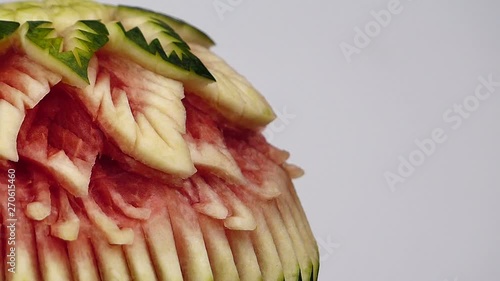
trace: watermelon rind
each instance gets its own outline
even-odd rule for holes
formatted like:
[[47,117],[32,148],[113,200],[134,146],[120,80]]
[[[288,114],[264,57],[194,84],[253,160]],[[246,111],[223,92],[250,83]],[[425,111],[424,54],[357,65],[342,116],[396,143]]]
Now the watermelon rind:
[[139,7],[135,7],[123,5],[118,5],[114,14],[115,19],[118,20],[125,18],[142,17],[159,19],[174,29],[185,41],[189,43],[193,43],[199,45],[209,48],[215,45],[215,43],[206,33],[192,25],[180,19],[164,14],[156,12],[146,9]]
[[0,55],[2,55],[11,47],[12,43],[13,36],[20,25],[18,22],[10,21],[6,21],[0,20]]
[[135,21],[131,24],[131,28],[126,28],[127,22],[112,22],[107,25],[110,35],[110,42],[105,47],[105,51],[114,52],[118,52],[144,67],[170,78],[193,83],[198,81],[208,83],[215,81],[214,77],[210,73],[199,59],[190,52],[190,48],[172,28],[160,20],[151,19],[141,23],[141,26],[135,26]]
[[108,33],[106,27],[99,21],[87,20],[85,21],[79,21],[72,26],[68,28],[70,31],[67,39],[58,35],[52,23],[48,21],[28,21],[22,25],[20,37],[23,49],[29,56],[42,65],[62,75],[65,83],[82,88],[89,84],[88,73],[88,69],[89,63],[95,52],[108,42]]

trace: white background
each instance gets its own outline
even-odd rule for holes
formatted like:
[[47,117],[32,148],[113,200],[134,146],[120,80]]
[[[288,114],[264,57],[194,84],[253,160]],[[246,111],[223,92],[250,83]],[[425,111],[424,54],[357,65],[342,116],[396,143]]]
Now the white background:
[[[355,27],[362,29],[374,19],[370,11],[388,10],[389,1],[348,0],[334,1],[303,1],[223,0],[218,3],[235,3],[233,10],[220,14],[214,9],[214,1],[172,1],[149,6],[187,20],[202,28],[218,42],[215,50],[249,79],[269,100],[277,112],[289,114],[267,133],[273,143],[292,152],[291,161],[302,166],[307,172],[296,184],[322,252],[320,281],[500,281],[500,123],[500,88],[480,104],[456,130],[442,118],[447,110],[471,97],[480,83],[478,77],[492,74],[493,80],[500,81],[500,5],[499,1],[401,0],[399,14],[393,14],[390,22],[371,38],[371,42],[348,62],[339,45],[343,42],[354,45]],[[397,173],[400,155],[405,158],[418,149],[414,141],[431,137],[433,130],[442,128],[447,137],[412,175],[391,189],[383,175],[388,171]]]
[[[500,148],[500,87],[488,98],[480,102],[457,129],[442,117],[447,110],[467,99],[471,101],[481,75],[500,82],[500,1],[401,0],[398,14],[393,14],[389,23],[372,33],[369,43],[347,59],[339,47],[342,42],[355,46],[356,28],[374,25],[372,11],[386,10],[391,0],[338,0],[334,1],[262,0],[170,0],[166,1],[120,1],[125,4],[146,7],[179,17],[202,28],[218,43],[214,50],[244,75],[266,96],[277,113],[284,115],[266,133],[272,143],[292,152],[291,162],[298,164],[306,170],[306,175],[295,182],[322,252],[320,281],[500,281],[500,177],[499,168]],[[399,157],[407,159],[419,149],[414,141],[431,138],[433,130],[441,128],[448,139],[434,149],[403,183],[399,183],[391,189],[384,176],[386,172],[398,173]],[[214,5],[230,5],[230,10],[217,12]]]

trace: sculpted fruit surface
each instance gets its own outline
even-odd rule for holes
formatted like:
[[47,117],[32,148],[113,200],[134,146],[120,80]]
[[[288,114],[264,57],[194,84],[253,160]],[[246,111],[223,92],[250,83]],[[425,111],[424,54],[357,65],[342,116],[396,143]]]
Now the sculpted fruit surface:
[[268,103],[251,84],[209,49],[214,43],[205,33],[181,20],[159,13],[135,7],[105,5],[90,1],[49,0],[41,2],[14,2],[0,5],[0,213],[2,224],[0,250],[0,280],[54,281],[133,280],[194,280],[317,280],[319,265],[318,249],[291,180],[302,175],[302,169],[286,162],[289,154],[267,143],[260,131],[276,117]]

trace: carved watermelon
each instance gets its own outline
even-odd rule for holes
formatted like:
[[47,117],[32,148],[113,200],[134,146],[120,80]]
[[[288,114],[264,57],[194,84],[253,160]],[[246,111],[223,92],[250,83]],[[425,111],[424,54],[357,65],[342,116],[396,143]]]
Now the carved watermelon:
[[66,1],[48,0],[43,2],[17,2],[0,5],[0,199],[2,226],[0,265],[0,280],[52,281],[135,280],[218,280],[317,280],[319,265],[318,248],[290,179],[303,175],[301,169],[286,162],[289,154],[268,144],[260,131],[274,119],[274,113],[263,97],[240,75],[209,49],[213,42],[207,35],[183,21],[158,13],[134,7],[104,5],[89,1]]

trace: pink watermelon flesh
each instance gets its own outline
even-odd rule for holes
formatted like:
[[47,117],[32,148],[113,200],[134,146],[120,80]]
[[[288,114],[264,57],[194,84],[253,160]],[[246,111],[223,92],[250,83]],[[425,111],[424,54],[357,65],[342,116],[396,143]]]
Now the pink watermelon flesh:
[[[158,171],[123,153],[114,142],[108,139],[75,95],[76,89],[59,82],[36,106],[28,107],[17,140],[19,162],[3,161],[0,165],[0,186],[6,190],[8,169],[16,169],[16,234],[17,266],[15,275],[7,271],[8,235],[7,192],[0,192],[0,204],[2,209],[1,280],[122,280],[230,280],[250,278],[283,278],[297,281],[299,271],[304,280],[317,277],[317,248],[302,210],[284,167],[288,154],[268,144],[260,132],[237,128],[228,123],[197,96],[186,92],[182,102],[186,110],[186,131],[184,137],[198,145],[206,143],[228,150],[247,181],[244,185],[221,176],[204,167],[199,167],[195,175],[184,179]],[[88,178],[88,194],[83,194],[55,168],[50,166],[50,158],[65,156],[75,165],[82,176]],[[13,63],[0,62],[0,72],[11,85],[22,88],[18,82],[25,73],[14,70]],[[27,209],[34,202],[50,211],[36,219]],[[270,252],[281,273],[271,272],[273,264],[264,264]],[[116,61],[101,57],[104,67],[112,68]],[[26,61],[21,55],[12,54],[10,61]],[[131,110],[138,110],[141,102],[131,102]],[[290,242],[303,243],[297,253]],[[292,253],[290,263],[282,253]],[[116,78],[111,83],[119,83],[120,79]],[[266,213],[266,208],[272,208],[272,212]],[[276,231],[276,225],[284,226]],[[227,269],[220,268],[226,262]],[[219,257],[217,247],[221,249]]]

